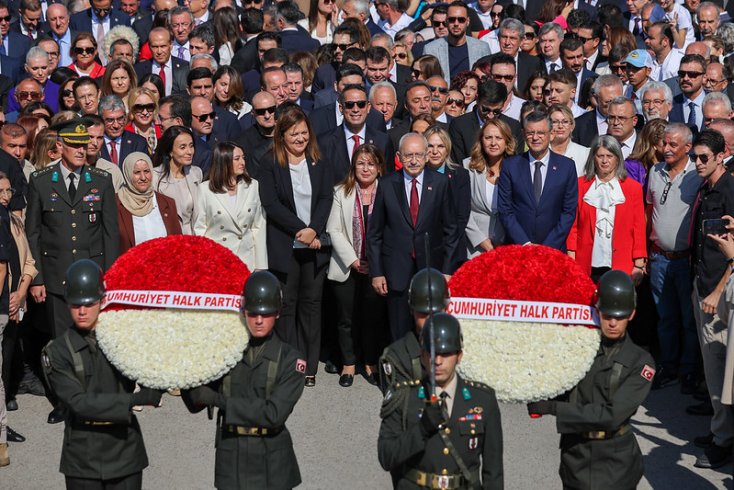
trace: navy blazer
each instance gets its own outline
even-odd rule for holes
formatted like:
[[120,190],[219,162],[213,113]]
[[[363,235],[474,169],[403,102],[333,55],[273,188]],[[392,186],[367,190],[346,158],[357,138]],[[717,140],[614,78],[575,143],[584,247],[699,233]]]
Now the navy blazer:
[[[227,109],[218,105],[214,105],[213,107],[216,114],[214,123],[213,124],[212,134],[215,138],[216,141],[234,141],[240,134],[243,130],[236,115],[235,115]],[[209,145],[213,150],[213,142]]]
[[[137,152],[142,152],[146,154],[149,154],[147,142],[143,137],[130,131],[125,130],[122,134],[120,148],[117,148],[118,158],[117,164],[122,170],[122,165],[125,159],[130,153]],[[111,162],[112,162],[107,146],[106,140],[100,152],[101,157]]]
[[578,200],[578,181],[574,161],[550,151],[549,165],[539,204],[535,202],[530,164],[530,156],[527,152],[520,155],[509,158],[504,161],[498,184],[498,214],[507,234],[507,243],[522,244],[529,242],[544,245],[566,252],[566,240],[576,216]]
[[[673,97],[673,102],[671,110],[669,113],[668,118],[669,122],[677,122],[682,123],[687,125],[687,121],[684,117],[684,112],[683,107],[685,103],[685,96],[681,93]],[[704,127],[689,126],[693,134],[696,135]]]
[[445,173],[449,180],[449,188],[451,196],[453,200],[458,238],[455,261],[457,269],[467,258],[467,240],[465,232],[470,217],[471,209],[471,185],[469,171],[460,165],[452,169],[446,168]]
[[0,54],[0,72],[4,75],[11,79],[13,86],[17,84],[20,80],[21,74],[23,74],[23,70],[22,63],[20,59]]
[[[189,64],[187,61],[171,55],[171,61],[173,77],[171,95],[182,95],[188,97],[187,88],[187,78],[189,71]],[[134,64],[134,70],[139,80],[143,78],[144,76],[153,72],[153,60],[144,60]]]
[[[8,47],[6,45],[6,52],[9,57],[20,60],[21,64],[24,63],[26,54],[30,49],[32,45],[32,41],[26,36],[22,34],[19,30],[9,29],[7,36],[9,44],[10,51],[7,51]],[[5,72],[2,73],[7,75]]]
[[314,97],[311,93],[304,90],[301,94],[299,99],[298,104],[304,112],[307,116],[314,108]]
[[202,170],[203,180],[208,180],[211,166],[212,156],[212,151],[207,142],[204,141],[199,137],[195,135],[194,138],[195,151],[192,164],[198,167]]
[[369,266],[369,277],[386,277],[389,291],[406,291],[415,269],[421,269],[427,266],[425,250],[425,236],[428,232],[431,260],[431,266],[447,274],[453,274],[456,268],[456,257],[458,242],[458,230],[454,207],[449,188],[449,178],[426,167],[424,171],[417,222],[414,227],[410,214],[409,204],[405,189],[404,171],[395,172],[381,178],[378,186],[372,213],[368,226],[366,250]]
[[[318,139],[319,147],[325,161],[331,166],[331,170],[334,180],[333,184],[336,185],[342,181],[346,176],[350,168],[351,164],[348,154],[346,136],[343,123],[331,132],[323,133]],[[395,153],[390,139],[386,133],[377,130],[367,125],[365,131],[365,142],[375,144],[382,152],[385,160],[386,172],[392,172],[394,169],[394,157]]]
[[575,118],[575,128],[572,133],[571,140],[583,146],[590,147],[595,139],[599,136],[598,132],[598,128],[596,120],[596,110],[594,109],[583,114]]
[[[267,239],[268,265],[270,270],[286,274],[292,269],[293,246],[296,233],[307,227],[315,230],[318,236],[324,234],[333,199],[333,179],[330,174],[329,166],[321,162],[306,161],[310,177],[312,190],[310,223],[304,223],[297,215],[290,172],[288,165],[281,166],[274,160],[272,152],[268,152],[264,157],[258,173],[260,198],[267,217]],[[316,253],[316,267],[326,266],[330,257],[330,248],[323,248]]]
[[[71,15],[69,25],[72,30],[78,32],[87,32],[92,33],[93,37],[97,35],[92,30],[92,11],[91,7],[73,15]],[[119,25],[130,26],[130,17],[125,13],[113,8],[108,15],[110,19],[110,29]]]
[[285,50],[290,55],[296,52],[302,51],[307,52],[316,52],[321,46],[320,42],[316,40],[309,35],[299,30],[290,30],[286,31],[281,31],[278,33],[281,39],[281,48]]
[[[336,120],[336,102],[313,110],[309,115],[309,120],[314,134],[321,135],[327,132],[332,131],[337,127]],[[383,115],[373,107],[368,113],[366,125],[376,130],[387,133]]]

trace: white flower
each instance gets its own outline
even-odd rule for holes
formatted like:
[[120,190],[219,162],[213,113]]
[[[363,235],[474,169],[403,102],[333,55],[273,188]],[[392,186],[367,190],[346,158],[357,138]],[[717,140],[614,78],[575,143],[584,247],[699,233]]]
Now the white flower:
[[249,338],[248,332],[242,316],[238,313],[225,311],[166,309],[122,310],[102,312],[96,329],[99,344],[108,359],[122,374],[146,387],[165,390],[173,388],[185,389],[199,386],[222,377],[241,359]]
[[462,360],[458,368],[463,377],[484,383],[494,388],[499,401],[513,403],[525,403],[552,398],[569,390],[577,384],[589,370],[599,347],[600,330],[580,326],[569,326],[549,324],[473,320],[461,320],[464,343],[464,352]]

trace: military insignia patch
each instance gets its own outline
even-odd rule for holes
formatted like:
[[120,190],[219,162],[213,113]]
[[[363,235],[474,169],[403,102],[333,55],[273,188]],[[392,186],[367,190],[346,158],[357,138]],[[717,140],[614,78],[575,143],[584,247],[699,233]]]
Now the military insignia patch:
[[95,223],[96,221],[96,213],[92,212],[90,214],[89,212],[89,217],[88,219],[90,223]]
[[478,445],[478,439],[477,437],[473,437],[469,439],[468,444],[469,449],[472,450],[476,449]]
[[473,412],[473,413],[477,414],[481,414],[483,412],[483,408],[480,406],[476,406],[478,407],[474,407]]
[[464,400],[470,400],[471,398],[471,394],[468,388],[467,387],[463,387],[462,390],[462,395]]
[[300,373],[305,373],[306,369],[306,361],[302,359],[297,359],[296,364],[296,371]]
[[390,376],[392,372],[392,368],[390,363],[388,362],[384,362],[383,365],[383,369],[386,375]]
[[391,391],[389,389],[384,396],[384,401],[389,401],[392,397],[393,395]]
[[646,364],[643,368],[641,375],[644,378],[648,381],[652,381],[656,372],[655,369]]
[[51,368],[51,365],[50,360],[47,354],[44,352],[41,357],[42,363],[44,367],[44,368],[49,369]]
[[50,196],[50,201],[54,202],[58,201],[59,197],[60,196],[56,193],[51,193]]

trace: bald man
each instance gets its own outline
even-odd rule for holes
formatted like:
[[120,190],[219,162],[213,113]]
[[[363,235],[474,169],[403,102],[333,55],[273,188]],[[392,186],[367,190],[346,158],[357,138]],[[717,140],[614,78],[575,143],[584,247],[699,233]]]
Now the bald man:
[[262,91],[255,94],[252,100],[252,109],[251,113],[254,119],[254,124],[246,130],[235,142],[244,148],[248,173],[256,180],[259,169],[259,160],[272,146],[272,136],[276,121],[275,113],[277,105],[276,99],[272,94]]

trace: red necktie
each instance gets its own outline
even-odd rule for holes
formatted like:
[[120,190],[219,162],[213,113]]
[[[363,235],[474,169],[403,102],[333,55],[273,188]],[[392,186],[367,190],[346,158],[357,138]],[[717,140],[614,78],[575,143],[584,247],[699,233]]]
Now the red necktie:
[[351,153],[353,153],[359,148],[360,144],[360,139],[359,135],[354,135],[350,138],[354,141],[353,152]]
[[[164,68],[166,68],[162,65],[160,68],[160,70],[159,75],[162,80],[164,88],[164,92],[166,89],[166,77]],[[171,94],[167,94],[165,95],[169,95]]]
[[118,156],[116,148],[116,144],[114,140],[110,140],[110,155],[112,162],[116,165],[118,165]]
[[417,179],[413,177],[410,198],[410,213],[411,217],[414,227],[416,226],[419,208],[419,199],[417,185]]

